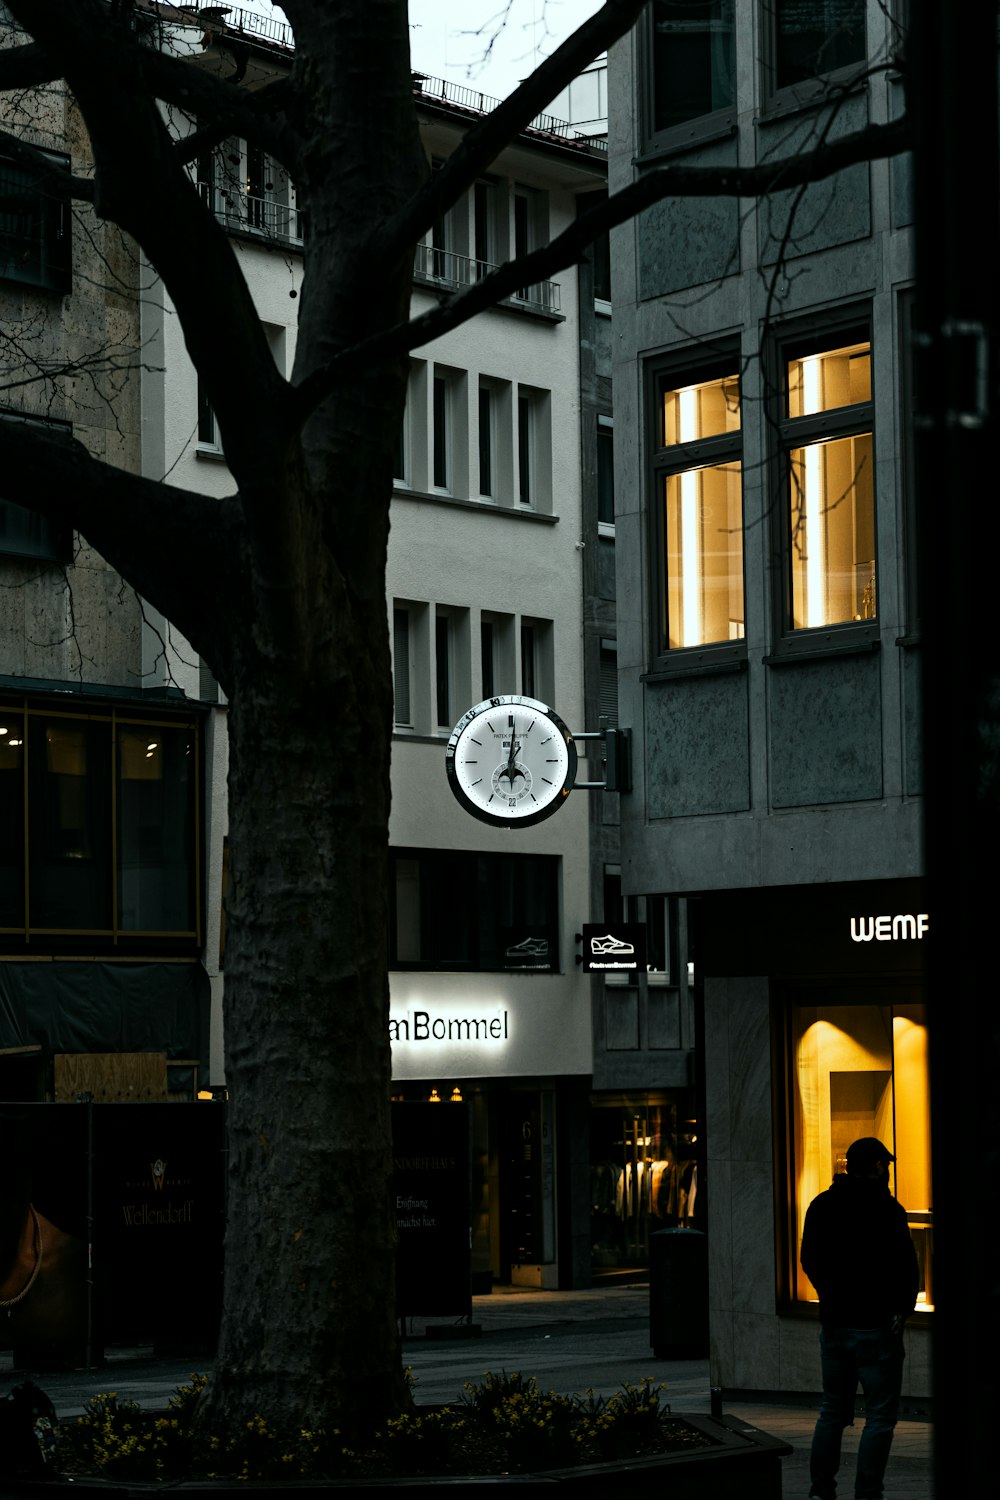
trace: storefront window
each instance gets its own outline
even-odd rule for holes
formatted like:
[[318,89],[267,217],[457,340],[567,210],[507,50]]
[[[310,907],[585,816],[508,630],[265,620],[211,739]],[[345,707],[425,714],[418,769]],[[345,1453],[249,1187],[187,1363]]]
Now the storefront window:
[[866,1136],[878,1137],[895,1157],[889,1185],[906,1210],[922,1276],[917,1310],[933,1307],[933,1268],[929,1090],[925,1006],[917,1005],[792,1005],[790,1042],[791,1124],[794,1253],[791,1258],[793,1300],[816,1303],[816,1293],[799,1266],[798,1255],[806,1210],[814,1197],[828,1187],[834,1176],[846,1170],[846,1151],[853,1140]]
[[649,1235],[659,1230],[694,1225],[699,1214],[696,1150],[697,1129],[689,1099],[680,1093],[655,1097],[637,1094],[592,1099],[591,1115],[591,1224],[592,1268],[595,1275],[614,1275],[628,1269],[649,1266]]

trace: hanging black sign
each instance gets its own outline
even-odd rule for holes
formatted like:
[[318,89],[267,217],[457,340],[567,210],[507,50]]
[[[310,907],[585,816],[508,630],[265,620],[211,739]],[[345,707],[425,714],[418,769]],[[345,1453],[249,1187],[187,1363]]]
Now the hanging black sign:
[[644,972],[646,968],[646,930],[644,925],[611,922],[598,925],[590,924],[583,925],[583,973],[633,973]]

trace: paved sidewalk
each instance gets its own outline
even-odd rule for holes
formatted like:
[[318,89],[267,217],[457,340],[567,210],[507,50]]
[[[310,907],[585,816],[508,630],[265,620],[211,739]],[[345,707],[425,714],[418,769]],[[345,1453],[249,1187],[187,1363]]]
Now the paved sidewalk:
[[[609,1284],[586,1290],[555,1292],[497,1286],[490,1295],[473,1298],[473,1322],[481,1325],[484,1342],[491,1332],[525,1331],[547,1326],[602,1322],[611,1325],[626,1320],[647,1321],[649,1310],[649,1287],[644,1283]],[[793,1454],[782,1460],[784,1500],[809,1496],[809,1449],[817,1414],[816,1406],[739,1402],[724,1402],[724,1410],[793,1445]],[[885,1500],[933,1500],[932,1465],[932,1422],[901,1419],[896,1430],[886,1478]],[[680,1398],[667,1396],[674,1411],[709,1411],[710,1397],[708,1361],[689,1361],[684,1363],[697,1391],[699,1373],[703,1378],[703,1388],[695,1394],[688,1391]],[[860,1418],[844,1434],[840,1490],[845,1497],[851,1495],[853,1467],[864,1419]],[[447,1319],[414,1319],[407,1322],[407,1333],[422,1334],[428,1324],[446,1323]]]

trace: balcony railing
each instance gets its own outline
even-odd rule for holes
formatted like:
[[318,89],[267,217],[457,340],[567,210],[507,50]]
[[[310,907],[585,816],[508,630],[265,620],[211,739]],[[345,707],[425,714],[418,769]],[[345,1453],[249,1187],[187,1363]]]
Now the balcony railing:
[[202,181],[197,183],[202,199],[212,210],[221,223],[230,229],[239,230],[271,239],[294,244],[302,244],[303,214],[286,203],[249,194],[235,184],[227,183],[221,187]]
[[[425,244],[416,246],[414,273],[419,281],[453,289],[457,289],[474,284],[498,268],[490,263]],[[515,304],[554,314],[560,311],[560,285],[553,282],[540,282],[520,289],[507,300]]]
[[[492,112],[501,103],[500,99],[446,80],[415,73],[412,75],[414,92],[420,95],[442,100],[463,109],[479,114]],[[569,143],[607,152],[607,140],[601,136],[590,136],[574,127],[571,123],[547,114],[538,114],[526,129],[550,136],[556,136]]]

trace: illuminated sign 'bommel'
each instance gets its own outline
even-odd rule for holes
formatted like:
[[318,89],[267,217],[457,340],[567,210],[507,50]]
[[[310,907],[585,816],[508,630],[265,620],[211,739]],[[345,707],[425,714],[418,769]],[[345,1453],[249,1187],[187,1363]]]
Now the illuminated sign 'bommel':
[[392,1018],[389,1022],[390,1041],[455,1041],[459,1042],[482,1041],[506,1041],[509,1035],[508,1012],[491,1016],[467,1017],[432,1017],[428,1011],[417,1010],[405,1018]]
[[925,913],[913,915],[906,914],[891,916],[850,917],[851,938],[855,942],[916,940],[924,938],[929,929],[929,915]]

